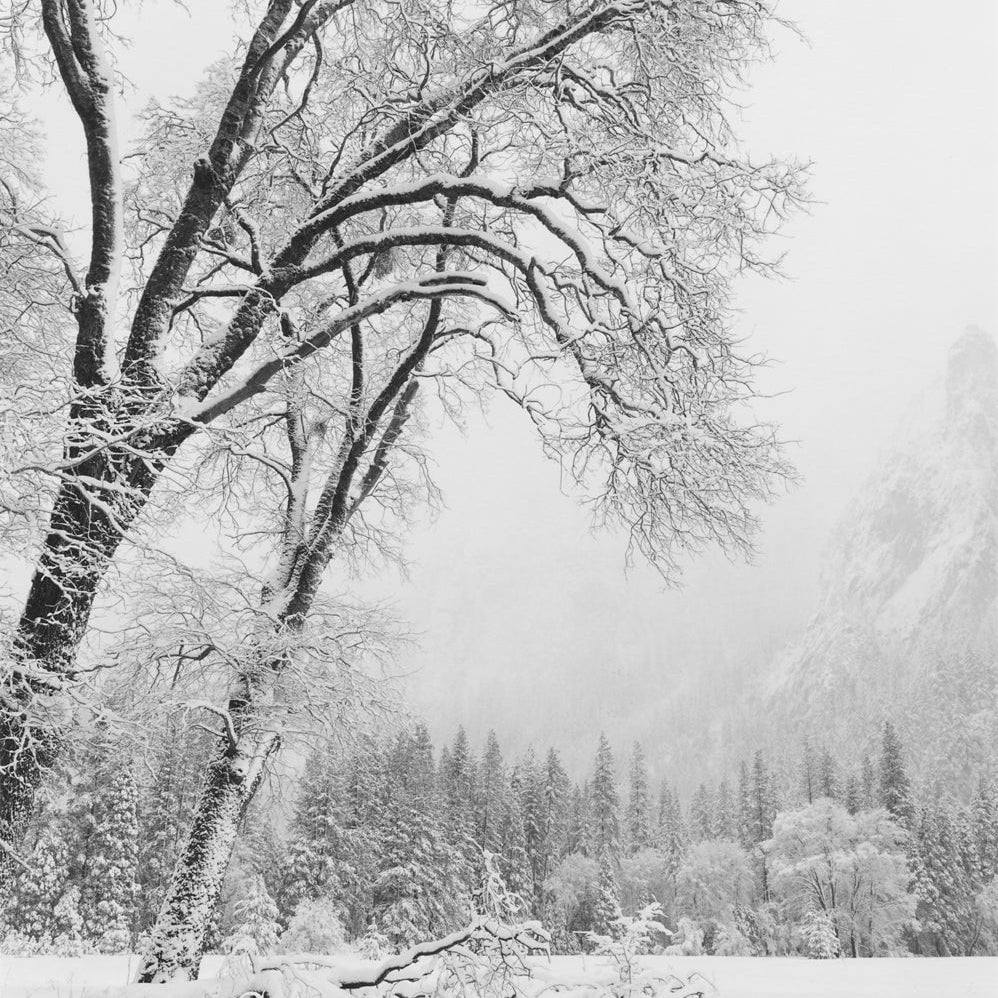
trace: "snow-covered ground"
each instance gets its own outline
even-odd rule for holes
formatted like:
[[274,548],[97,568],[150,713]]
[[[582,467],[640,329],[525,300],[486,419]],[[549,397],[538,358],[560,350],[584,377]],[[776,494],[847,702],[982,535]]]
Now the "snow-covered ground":
[[[899,959],[816,961],[791,958],[685,957],[651,957],[648,963],[687,979],[696,972],[713,985],[720,998],[998,998],[998,958]],[[94,998],[115,991],[130,980],[135,958],[114,956],[13,958],[0,955],[0,998]],[[577,977],[584,958],[556,956],[553,969],[564,969],[567,977]],[[215,976],[219,965],[219,958],[206,958],[201,976]]]

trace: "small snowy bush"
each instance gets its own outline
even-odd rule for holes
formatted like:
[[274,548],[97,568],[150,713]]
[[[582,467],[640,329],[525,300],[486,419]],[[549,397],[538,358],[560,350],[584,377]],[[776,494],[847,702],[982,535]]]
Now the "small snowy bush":
[[287,929],[280,937],[280,948],[287,953],[304,952],[322,954],[332,954],[346,951],[345,932],[339,910],[330,898],[302,901],[296,909]]

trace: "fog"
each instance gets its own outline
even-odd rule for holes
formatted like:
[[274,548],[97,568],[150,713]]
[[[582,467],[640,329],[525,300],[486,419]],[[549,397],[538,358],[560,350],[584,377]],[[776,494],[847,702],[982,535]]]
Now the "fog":
[[[971,322],[998,330],[995,283],[998,261],[996,30],[998,14],[991,0],[962,0],[924,15],[899,1],[821,3],[793,0],[780,8],[806,37],[784,30],[775,40],[774,62],[755,70],[735,127],[756,156],[774,153],[812,162],[812,211],[790,223],[779,247],[786,252],[784,281],[745,280],[738,286],[738,329],[750,350],[767,354],[773,362],[760,376],[759,414],[779,422],[803,481],[763,511],[754,564],[732,563],[715,553],[687,565],[681,590],[669,590],[651,569],[637,561],[626,574],[626,537],[591,533],[587,510],[561,492],[558,467],[545,459],[524,415],[497,401],[484,416],[470,415],[465,433],[442,426],[431,448],[447,507],[435,519],[424,518],[407,540],[408,577],[387,570],[359,584],[363,593],[390,603],[418,638],[398,662],[413,709],[427,718],[435,738],[448,737],[461,722],[477,742],[493,726],[510,749],[561,743],[577,767],[604,727],[616,741],[627,737],[633,715],[686,690],[705,674],[718,684],[758,665],[801,625],[812,609],[823,542],[859,483],[875,470],[878,449],[919,387],[939,375],[949,343]],[[133,84],[125,102],[132,112],[149,96],[191,91],[192,74],[218,56],[228,40],[225,11],[148,4],[122,18],[122,32],[136,36],[121,65]],[[55,91],[44,98],[46,117],[66,123],[64,131],[50,133],[50,182],[68,212],[83,191],[78,127]]]

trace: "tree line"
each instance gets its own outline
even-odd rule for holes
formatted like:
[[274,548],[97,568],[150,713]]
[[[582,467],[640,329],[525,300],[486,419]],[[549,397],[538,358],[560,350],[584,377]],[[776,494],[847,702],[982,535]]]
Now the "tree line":
[[[573,782],[555,748],[507,761],[493,732],[476,756],[463,729],[437,752],[424,725],[345,748],[323,744],[307,756],[290,810],[268,794],[251,811],[219,904],[212,913],[208,949],[329,949],[350,944],[377,951],[397,949],[453,930],[477,910],[488,854],[492,854],[525,918],[539,919],[551,933],[555,951],[571,953],[585,947],[591,933],[612,934],[618,919],[658,902],[672,937],[661,943],[673,952],[756,955],[869,956],[894,954],[963,955],[998,952],[998,788],[983,777],[970,801],[959,801],[938,784],[915,790],[906,774],[903,745],[889,722],[883,729],[879,758],[865,758],[855,772],[843,772],[832,752],[803,743],[794,769],[775,772],[761,751],[714,787],[703,782],[685,802],[666,779],[653,788],[643,748],[633,745],[622,781],[610,743],[601,735],[589,774]],[[106,745],[50,787],[26,868],[21,870],[3,916],[7,951],[114,952],[140,948],[157,917],[196,797],[200,759],[175,735],[142,777]]]

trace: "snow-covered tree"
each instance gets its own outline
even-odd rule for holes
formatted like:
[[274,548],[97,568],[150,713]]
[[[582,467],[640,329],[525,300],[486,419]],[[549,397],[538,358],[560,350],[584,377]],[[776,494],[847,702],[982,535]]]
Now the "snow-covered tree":
[[[49,944],[69,927],[56,913],[60,901],[67,890],[68,852],[58,827],[48,827],[42,831],[27,861],[27,869],[20,871],[4,909],[4,920],[10,928],[36,943]],[[74,923],[78,922],[78,912],[71,917]]]
[[800,922],[810,911],[824,912],[834,924],[843,950],[852,956],[893,954],[900,950],[904,933],[913,926],[916,898],[908,891],[909,877],[906,852],[907,834],[884,810],[861,812],[853,817],[839,804],[828,798],[820,798],[812,805],[777,815],[772,838],[763,845],[769,862],[771,890],[790,920]]
[[281,928],[278,919],[278,910],[261,877],[254,875],[249,878],[234,905],[232,931],[223,944],[228,952],[239,952],[268,954],[276,951]]
[[[293,685],[332,705],[344,651],[330,649],[341,632],[319,589],[328,562],[357,543],[394,550],[408,511],[435,495],[414,445],[423,397],[439,391],[447,408],[494,393],[527,410],[546,446],[578,474],[599,518],[623,523],[638,550],[672,574],[680,551],[713,542],[742,551],[755,525],[752,507],[785,471],[772,430],[745,414],[753,366],[731,344],[729,288],[738,273],[772,269],[759,245],[801,197],[796,168],[739,157],[724,99],[748,63],[767,52],[768,6],[616,0],[572,6],[531,3],[511,21],[502,2],[459,16],[421,3],[411,10],[378,3],[356,18],[348,0],[251,4],[251,31],[218,47],[231,51],[191,97],[152,104],[125,179],[117,146],[117,92],[105,46],[117,44],[115,16],[92,3],[44,0],[11,35],[23,65],[40,60],[68,94],[85,136],[81,172],[90,182],[90,246],[81,267],[54,221],[29,210],[4,186],[2,226],[32,250],[4,284],[38,289],[2,347],[47,360],[25,366],[18,392],[2,393],[8,475],[3,487],[13,546],[35,564],[4,671],[0,743],[0,839],[16,843],[24,833],[41,777],[59,757],[73,709],[78,657],[96,597],[126,538],[142,541],[152,587],[165,586],[156,536],[181,510],[204,526],[259,546],[269,565],[262,588],[245,572],[234,590],[259,593],[259,601],[230,614],[214,577],[177,605],[216,606],[220,625],[153,600],[180,670],[160,670],[190,682],[220,735],[194,816],[141,976],[150,980],[191,973],[196,952],[177,953],[178,927],[213,908],[242,817],[282,739],[283,716],[306,698],[288,694]],[[127,588],[119,616],[147,636]],[[155,687],[166,649],[147,648]],[[519,237],[526,224],[546,233],[536,246]],[[39,250],[55,258],[42,277],[34,264]],[[421,56],[414,68],[409,42],[416,24]]]
[[822,750],[818,767],[818,778],[817,785],[819,795],[836,801],[840,795],[840,782],[837,763],[831,752],[827,748]]
[[715,818],[712,798],[705,783],[701,783],[695,793],[691,802],[688,824],[691,837],[695,842],[702,842],[713,837]]
[[601,851],[599,857],[595,896],[593,908],[593,919],[592,930],[601,935],[612,935],[615,931],[622,914],[620,905],[619,888],[615,871],[615,860],[609,847],[605,846]]
[[918,897],[919,940],[922,951],[942,955],[972,955],[981,938],[981,916],[976,899],[985,881],[980,867],[978,846],[969,813],[950,796],[937,789],[921,809],[913,831],[914,890]]
[[904,764],[904,754],[901,742],[893,725],[889,721],[884,724],[881,748],[879,782],[879,805],[884,808],[904,827],[909,828],[913,822],[915,816],[910,783]]
[[107,786],[98,789],[94,806],[94,830],[90,840],[87,873],[80,901],[84,935],[103,953],[130,952],[135,921],[138,865],[137,787],[130,769],[126,765],[111,777]]
[[680,912],[703,925],[709,922],[734,927],[737,909],[751,901],[753,889],[753,874],[749,856],[738,844],[729,840],[706,840],[691,847],[679,869],[677,903]]
[[736,805],[727,780],[721,779],[714,802],[712,838],[738,841],[738,825]]
[[616,858],[620,847],[620,823],[619,818],[620,804],[616,781],[615,763],[610,745],[604,734],[601,734],[595,758],[591,784],[591,795],[590,802],[592,847],[600,861],[604,852]]
[[345,931],[339,907],[330,898],[321,898],[314,900],[305,900],[301,902],[291,918],[287,928],[280,936],[280,947],[287,952],[333,954],[344,951],[347,947]]
[[477,812],[476,831],[476,840],[482,848],[497,853],[500,848],[500,833],[503,813],[507,805],[506,796],[507,781],[500,745],[495,732],[490,730],[488,734],[480,768],[479,790],[476,805]]
[[630,764],[627,803],[625,819],[628,852],[633,853],[649,848],[652,843],[651,801],[649,791],[648,772],[643,749],[640,743],[636,741],[633,746]]
[[840,944],[833,919],[824,911],[813,909],[806,912],[799,927],[803,954],[812,959],[832,959],[840,954]]

